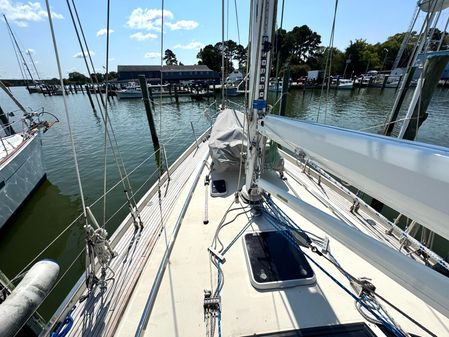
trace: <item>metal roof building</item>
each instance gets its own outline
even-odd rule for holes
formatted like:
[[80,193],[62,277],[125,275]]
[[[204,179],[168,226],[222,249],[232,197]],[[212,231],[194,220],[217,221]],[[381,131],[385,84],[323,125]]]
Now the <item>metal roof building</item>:
[[160,65],[117,65],[118,81],[128,81],[137,79],[139,75],[145,75],[147,81],[153,84],[160,83],[161,75],[164,83],[176,83],[182,81],[187,81],[191,80],[198,81],[207,81],[211,82],[219,79],[219,74],[216,72],[210,69],[205,65],[173,65],[160,67]]

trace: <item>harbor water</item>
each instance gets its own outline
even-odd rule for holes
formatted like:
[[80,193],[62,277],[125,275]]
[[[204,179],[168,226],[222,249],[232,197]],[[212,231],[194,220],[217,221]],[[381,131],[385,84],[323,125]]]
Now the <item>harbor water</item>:
[[[11,91],[23,105],[35,109],[43,109],[56,115],[60,121],[41,137],[47,177],[16,215],[0,231],[0,269],[11,279],[15,277],[42,251],[38,259],[49,258],[57,260],[64,276],[40,310],[41,315],[48,318],[78,279],[84,269],[84,235],[80,192],[78,186],[62,96],[45,97],[40,94],[29,94],[23,87],[15,87]],[[100,111],[93,112],[86,94],[79,93],[67,96],[68,109],[76,147],[86,205],[93,205],[92,210],[101,224],[106,219],[108,232],[112,233],[128,212],[122,185],[117,183],[120,178],[112,150],[109,145],[106,168],[107,190],[117,185],[107,196],[105,208],[103,201],[105,151],[104,146],[104,127]],[[349,91],[331,91],[328,96],[321,96],[320,90],[291,90],[288,94],[286,116],[369,132],[377,132],[385,122],[394,101],[395,89],[362,88]],[[113,126],[119,149],[137,200],[157,181],[157,175],[150,133],[142,100],[118,100],[114,97],[108,105],[108,115]],[[209,118],[213,118],[217,113],[217,105],[209,107],[215,100],[193,101],[186,97],[178,104],[168,98],[164,98],[161,105],[156,96],[153,108],[156,127],[169,164],[173,163],[186,148],[210,126]],[[417,141],[449,147],[449,89],[437,89],[428,110],[429,116],[419,131]],[[21,113],[5,93],[0,92],[0,104],[5,112],[14,112],[12,119],[18,121]],[[435,249],[445,258],[449,252],[449,248],[441,242]],[[271,104],[277,107],[276,96],[271,92]],[[244,98],[229,98],[241,104]],[[14,124],[20,130],[20,121]],[[410,92],[404,106],[409,102]],[[399,118],[406,114],[404,109]]]

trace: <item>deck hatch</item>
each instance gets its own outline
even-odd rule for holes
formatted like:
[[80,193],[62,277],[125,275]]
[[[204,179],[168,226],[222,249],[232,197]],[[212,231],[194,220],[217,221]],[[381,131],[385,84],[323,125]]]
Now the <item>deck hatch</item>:
[[300,285],[306,285],[315,283],[315,274],[306,259],[303,253],[294,246],[285,236],[285,232],[277,231],[249,233],[244,236],[244,248],[252,285],[257,289],[270,289],[290,287]]

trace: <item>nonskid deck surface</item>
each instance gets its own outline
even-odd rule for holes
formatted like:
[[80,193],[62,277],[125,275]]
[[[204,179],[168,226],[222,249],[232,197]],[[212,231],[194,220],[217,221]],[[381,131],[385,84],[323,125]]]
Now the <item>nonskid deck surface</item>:
[[[154,245],[161,233],[161,214],[157,192],[144,206],[140,213],[144,226],[143,230],[135,230],[132,223],[114,249],[117,255],[112,261],[106,277],[109,281],[105,290],[98,286],[90,295],[86,291],[83,295],[87,297],[84,301],[78,304],[72,314],[75,323],[67,336],[110,336],[114,334],[115,330],[145,264],[153,249]],[[162,202],[161,206],[164,225],[165,224],[180,194],[197,166],[208,150],[206,143],[201,143],[198,149],[194,150],[174,171],[171,175],[169,185],[166,181],[161,188]]]
[[[240,237],[225,255],[226,262],[222,264],[224,276],[224,285],[221,295],[221,332],[223,336],[242,336],[320,326],[359,322],[364,322],[379,336],[385,336],[376,325],[365,320],[356,309],[354,301],[323,272],[311,263],[317,279],[316,284],[312,285],[261,291],[254,288],[251,284],[243,247],[243,241]],[[205,168],[197,186],[182,224],[166,270],[144,336],[207,336],[203,305],[204,299],[204,290],[214,290],[218,282],[216,269],[210,262],[208,249],[211,245],[218,224],[229,207],[241,207],[233,203],[238,177],[237,172],[213,173],[213,179],[225,179],[229,190],[225,197],[208,198],[209,214],[209,224],[203,225],[205,194],[204,178],[209,170]],[[377,288],[377,292],[428,329],[437,336],[449,335],[449,320],[378,270],[331,237],[330,250],[341,266],[357,277],[368,277]],[[326,212],[335,216],[335,210],[351,225],[392,247],[399,248],[401,244],[393,237],[385,234],[385,229],[380,222],[361,211],[353,215],[349,210],[351,203],[331,189],[313,179],[294,164],[286,161],[287,179],[286,183],[273,174],[270,180],[305,201]],[[160,258],[166,249],[165,240],[159,240],[132,294],[115,336],[134,336],[160,263]],[[226,247],[248,221],[247,214],[243,214],[220,231],[220,239]],[[386,305],[387,311],[404,330],[422,336],[432,336],[392,308]],[[326,234],[304,218],[283,205],[280,200],[273,200],[298,224],[305,230],[323,238]],[[329,262],[312,253],[312,258],[349,289],[349,281]],[[257,217],[246,233],[269,230],[274,228],[262,217]],[[331,203],[334,209],[330,211],[316,195]],[[233,219],[240,211],[230,212],[228,219]],[[167,232],[171,234],[171,228],[167,227]]]

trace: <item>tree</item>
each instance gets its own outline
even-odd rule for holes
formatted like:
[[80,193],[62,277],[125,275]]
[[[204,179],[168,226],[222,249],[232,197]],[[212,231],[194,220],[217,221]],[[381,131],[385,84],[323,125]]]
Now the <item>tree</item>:
[[304,25],[300,27],[294,27],[291,31],[286,34],[285,39],[285,46],[290,50],[294,63],[298,64],[307,62],[309,58],[314,57],[317,50],[321,42],[321,36],[317,33],[311,30],[307,25]]
[[90,79],[84,75],[78,72],[72,72],[68,74],[68,81],[72,83],[76,83],[83,84],[85,83]]
[[326,47],[321,47],[316,50],[315,56],[310,58],[307,62],[311,69],[326,70],[326,63],[329,57],[331,57],[331,62],[330,69],[327,70],[332,74],[342,74],[344,70],[346,59],[345,54],[337,48],[333,47],[332,50],[332,55],[330,55],[330,49]]
[[111,81],[109,80],[114,80],[118,78],[118,76],[117,72],[113,71],[110,71],[108,74],[108,80]]
[[[211,44],[207,45],[199,51],[197,55],[197,59],[199,59],[198,64],[203,65],[207,65],[210,69],[215,71],[221,73],[222,58],[221,47],[221,41],[213,46]],[[225,51],[225,67],[228,71],[232,71],[233,69],[231,60],[227,57]]]
[[362,74],[371,69],[379,69],[381,65],[381,61],[379,55],[376,51],[376,48],[372,45],[368,44],[365,39],[356,39],[355,42],[350,41],[350,45],[346,48],[345,55],[347,60],[350,60],[348,65],[346,74],[354,73],[356,75]]
[[166,65],[177,65],[178,63],[176,56],[172,50],[168,49],[166,51],[165,49],[165,54],[163,60],[164,60]]
[[100,83],[104,81],[104,75],[101,73],[93,73],[90,75],[93,81],[96,82],[98,81]]
[[247,46],[246,48],[239,44],[236,49],[235,53],[234,58],[238,63],[239,70],[240,69],[244,69],[246,74],[247,60],[247,54],[248,50]]

